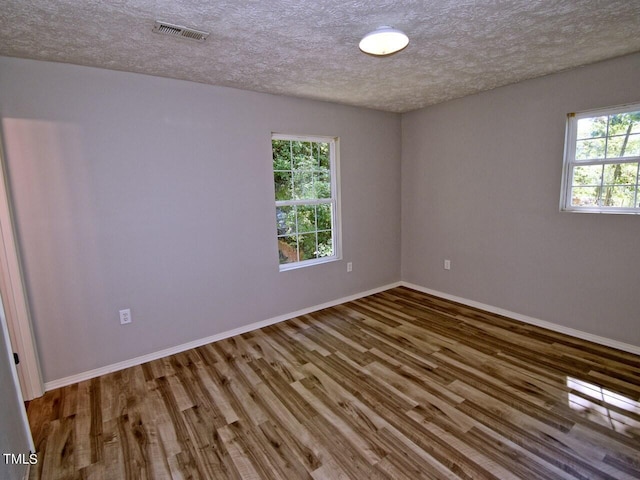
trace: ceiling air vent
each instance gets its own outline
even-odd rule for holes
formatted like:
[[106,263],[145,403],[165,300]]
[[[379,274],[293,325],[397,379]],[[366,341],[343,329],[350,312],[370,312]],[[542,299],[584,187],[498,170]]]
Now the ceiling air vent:
[[210,33],[197,30],[181,26],[159,21],[156,21],[153,30],[155,33],[185,38],[196,41],[203,42],[206,40]]

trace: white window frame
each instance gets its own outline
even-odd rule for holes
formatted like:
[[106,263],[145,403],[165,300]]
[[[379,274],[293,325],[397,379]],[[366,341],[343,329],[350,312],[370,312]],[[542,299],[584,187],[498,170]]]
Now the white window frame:
[[[331,180],[331,198],[328,202],[327,199],[311,199],[280,201],[275,200],[275,206],[311,205],[330,204],[332,211],[332,216],[331,227],[333,246],[333,255],[331,256],[293,262],[285,264],[280,264],[278,259],[279,271],[288,271],[315,265],[338,261],[342,259],[341,236],[340,206],[339,171],[339,138],[335,137],[311,135],[292,135],[288,134],[272,133],[271,140],[282,140],[308,142],[329,143],[329,165]],[[270,142],[271,152],[273,154],[272,142]],[[278,238],[277,229],[276,231],[276,239]],[[273,176],[273,165],[271,171]],[[276,254],[278,251],[276,246]]]
[[630,163],[638,163],[640,169],[640,156],[595,159],[591,160],[576,160],[577,133],[578,119],[604,116],[635,111],[640,111],[640,103],[637,103],[567,114],[564,157],[560,206],[561,211],[584,213],[634,214],[640,214],[640,171],[637,171],[636,182],[635,207],[588,206],[572,206],[572,188],[574,167],[594,165],[610,165]]

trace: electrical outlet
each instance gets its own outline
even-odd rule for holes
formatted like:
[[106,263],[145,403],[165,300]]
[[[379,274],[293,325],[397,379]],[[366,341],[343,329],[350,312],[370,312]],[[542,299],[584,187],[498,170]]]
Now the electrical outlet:
[[352,262],[348,262],[347,265],[347,272],[352,272],[353,266],[352,267]]
[[444,262],[444,269],[446,270],[450,270],[451,268],[451,261],[449,259],[445,259]]
[[132,322],[131,310],[129,309],[122,309],[124,310],[119,310],[119,314],[120,322],[123,325],[128,324]]

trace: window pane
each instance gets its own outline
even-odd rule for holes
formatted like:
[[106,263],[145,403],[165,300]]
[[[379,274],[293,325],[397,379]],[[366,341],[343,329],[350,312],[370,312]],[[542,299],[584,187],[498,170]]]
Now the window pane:
[[316,232],[300,235],[299,236],[299,240],[300,260],[307,260],[316,258]]
[[292,177],[291,172],[287,172],[275,171],[274,174],[275,192],[275,196],[276,200],[292,200]]
[[640,135],[623,135],[621,136],[616,136],[608,138],[607,151],[607,158],[613,158],[637,156],[640,155]]
[[316,184],[315,189],[317,198],[322,199],[327,199],[331,198],[331,178],[329,173],[320,172],[316,174]]
[[313,170],[315,162],[312,153],[312,142],[293,141],[291,142],[292,146],[293,158],[293,168],[297,170]]
[[626,164],[610,164],[604,166],[604,184],[636,184],[638,165],[637,163],[628,163]]
[[602,116],[598,117],[595,117],[579,119],[577,123],[577,139],[587,139],[597,137],[605,137],[607,134],[607,116]]
[[297,236],[288,236],[286,237],[278,238],[279,260],[279,264],[285,264],[299,261],[298,260],[298,256],[297,249],[298,244],[297,240]]
[[322,257],[331,256],[334,254],[332,236],[330,231],[325,232],[318,232],[318,248],[317,253],[318,257]]
[[625,150],[624,157],[634,156],[640,156],[640,134],[636,134],[631,136],[630,134],[627,146]]
[[615,135],[631,133],[640,133],[640,112],[628,112],[610,115],[609,119],[609,131],[608,135]]
[[298,206],[297,213],[298,211],[298,232],[311,232],[316,230],[316,207],[312,205]]
[[608,139],[607,152],[607,158],[627,157],[636,156],[640,156],[640,134],[633,135],[624,135],[612,137]]
[[[614,158],[621,157],[624,152],[623,151],[621,155],[621,149],[623,145],[624,138],[619,136],[615,137],[610,137],[607,141],[607,145],[606,158]],[[626,148],[626,143],[625,146]]]
[[298,171],[293,172],[294,186],[294,199],[316,199],[313,179],[313,174],[310,172]]
[[296,233],[296,206],[282,206],[280,207],[276,207],[276,220],[277,226],[278,236],[289,235]]
[[576,142],[576,160],[583,160],[605,158],[605,137],[600,139],[586,140],[580,140]]
[[313,141],[312,145],[313,167],[313,169],[319,169],[320,167],[320,157],[321,153],[320,148],[321,148],[321,144]]
[[585,185],[599,186],[601,182],[603,167],[602,165],[590,165],[588,166],[580,166],[574,167],[573,174],[573,182],[572,182],[574,186],[587,186]]
[[603,187],[602,200],[602,205],[612,207],[634,207],[635,189],[636,191],[636,186],[619,186],[607,185]]
[[319,155],[319,168],[329,171],[330,167],[330,150],[329,143],[318,143]]
[[290,141],[286,140],[272,140],[273,166],[273,170],[290,170],[291,168],[290,145]]
[[573,187],[571,190],[571,206],[581,206],[586,207],[595,206],[595,207],[599,206],[598,201],[599,196],[601,187]]
[[317,206],[317,222],[318,230],[330,230],[332,225],[331,210],[331,204],[322,204]]

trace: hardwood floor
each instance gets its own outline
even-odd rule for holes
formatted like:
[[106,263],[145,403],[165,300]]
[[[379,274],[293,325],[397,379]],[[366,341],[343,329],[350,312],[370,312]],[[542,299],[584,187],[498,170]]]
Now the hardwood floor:
[[308,479],[559,479],[640,478],[640,357],[514,321],[401,287],[105,376],[49,392],[29,404],[28,413],[40,461],[31,470],[31,479]]

